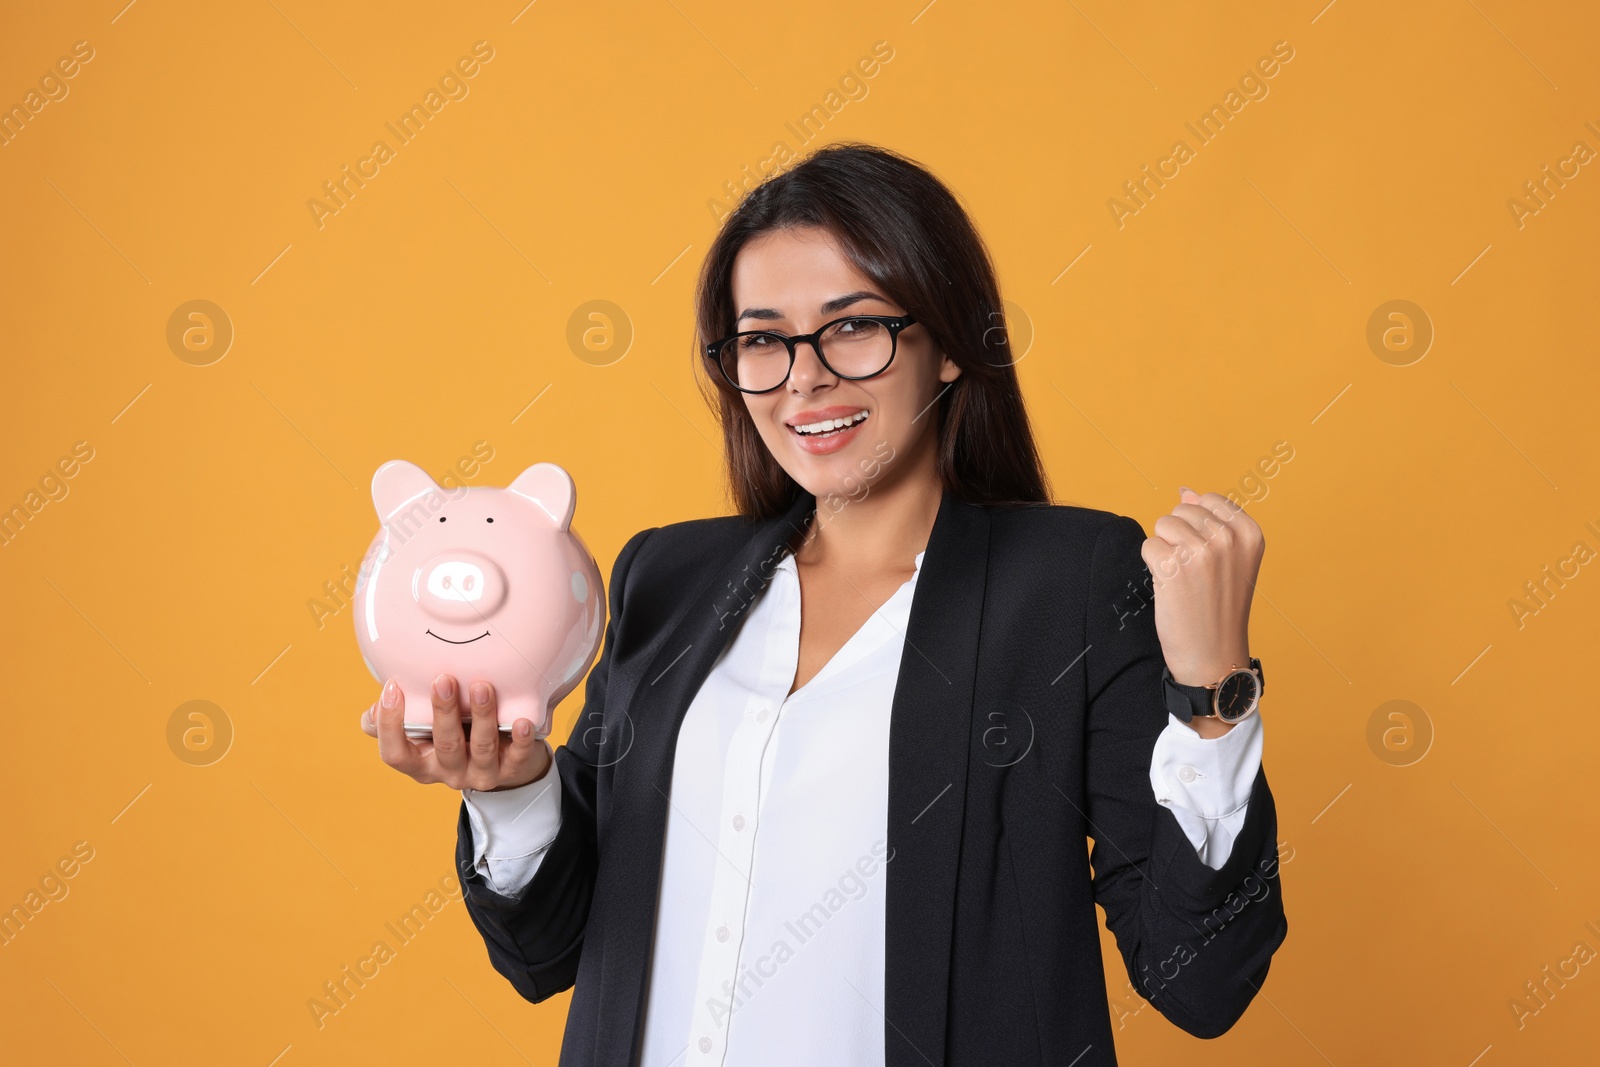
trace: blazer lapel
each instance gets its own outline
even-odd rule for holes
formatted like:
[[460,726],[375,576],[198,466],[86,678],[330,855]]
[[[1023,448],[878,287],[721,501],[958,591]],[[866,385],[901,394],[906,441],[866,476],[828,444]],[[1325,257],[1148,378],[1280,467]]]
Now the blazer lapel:
[[[979,629],[988,564],[989,514],[945,490],[918,576],[891,710],[886,887],[886,969],[884,997],[887,1067],[942,1067],[957,865],[962,829]],[[641,678],[628,707],[634,742],[613,772],[613,811],[628,813],[613,819],[597,880],[604,897],[595,901],[590,931],[603,931],[597,1063],[635,1063],[641,1044],[674,755],[680,726],[687,709],[754,599],[764,589],[783,550],[808,525],[816,499],[803,491],[785,515],[758,524],[737,554],[711,572]]]
[[596,1063],[635,1064],[640,1050],[671,781],[677,738],[682,719],[719,655],[737,631],[744,614],[769,581],[782,552],[807,525],[815,508],[815,497],[802,491],[786,514],[757,524],[739,552],[711,569],[702,588],[690,591],[689,606],[641,677],[626,711],[633,728],[633,742],[616,767],[613,779],[613,810],[624,814],[613,818],[596,885],[605,892],[593,907],[605,917],[597,928],[592,915],[589,930],[604,929],[599,1003],[601,1012]]
[[961,501],[946,489],[924,556],[913,598],[892,706],[889,748],[884,1016],[887,1067],[944,1067],[945,1040],[956,883],[964,814],[979,636],[988,568],[990,517],[985,508]]

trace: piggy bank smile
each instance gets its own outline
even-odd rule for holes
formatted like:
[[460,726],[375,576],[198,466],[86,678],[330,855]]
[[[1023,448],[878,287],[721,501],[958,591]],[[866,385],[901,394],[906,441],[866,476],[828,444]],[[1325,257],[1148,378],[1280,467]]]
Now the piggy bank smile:
[[447,638],[435,633],[430,629],[425,631],[428,635],[451,644],[460,645],[469,644],[490,635],[488,630],[476,637],[464,640],[458,641]]

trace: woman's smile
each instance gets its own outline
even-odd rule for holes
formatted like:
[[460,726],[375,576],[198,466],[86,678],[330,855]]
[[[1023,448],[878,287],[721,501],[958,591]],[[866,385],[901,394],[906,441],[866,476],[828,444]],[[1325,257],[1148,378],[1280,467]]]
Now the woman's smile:
[[827,408],[807,410],[787,419],[784,424],[799,448],[812,455],[827,454],[841,450],[859,435],[860,427],[867,422],[871,414],[870,409],[857,406],[832,406]]

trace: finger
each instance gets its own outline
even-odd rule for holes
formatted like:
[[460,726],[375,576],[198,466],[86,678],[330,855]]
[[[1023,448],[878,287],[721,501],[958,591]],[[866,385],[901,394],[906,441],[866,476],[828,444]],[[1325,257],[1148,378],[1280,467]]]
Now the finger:
[[1264,536],[1261,531],[1259,523],[1240,506],[1224,495],[1215,493],[1208,493],[1201,496],[1199,504],[1208,508],[1221,519],[1229,524],[1229,527],[1240,540],[1261,547],[1264,542]]
[[380,756],[386,764],[408,774],[412,774],[420,768],[420,754],[404,733],[404,702],[398,683],[391,679],[386,682],[378,707],[377,719]]
[[378,737],[376,716],[378,705],[376,701],[362,713],[360,720],[360,726],[363,732],[372,737]]
[[1200,535],[1205,540],[1209,540],[1226,530],[1232,529],[1229,519],[1218,515],[1210,509],[1199,503],[1185,503],[1175,506],[1171,514],[1189,523]]
[[1143,554],[1151,577],[1151,590],[1156,591],[1162,589],[1179,574],[1184,564],[1194,556],[1194,552],[1185,545],[1174,546],[1160,537],[1154,537],[1149,540],[1156,547]]
[[472,729],[469,745],[469,773],[475,780],[485,783],[481,788],[493,788],[497,781],[500,768],[499,737],[496,694],[489,682],[477,681],[470,686]]
[[1229,516],[1243,514],[1244,508],[1225,495],[1214,492],[1207,492],[1199,496],[1198,503],[1210,509],[1221,516]]
[[501,781],[517,780],[526,777],[540,758],[539,753],[541,746],[548,754],[548,759],[553,761],[553,753],[546,739],[534,739],[532,719],[520,718],[514,722],[510,740],[502,754]]
[[1195,498],[1184,503],[1200,507],[1211,513],[1215,518],[1236,528],[1240,526],[1253,525],[1253,520],[1246,515],[1243,508],[1222,494],[1210,492],[1196,496],[1191,489],[1190,495]]
[[438,767],[444,771],[462,773],[466,765],[463,730],[460,717],[459,688],[454,677],[441,673],[435,680],[432,689],[433,725],[433,751]]
[[1214,492],[1200,493],[1186,486],[1180,486],[1180,503],[1197,504],[1225,518],[1243,511],[1243,507],[1228,496]]
[[1166,541],[1177,549],[1181,549],[1185,558],[1203,548],[1207,539],[1187,519],[1171,514],[1159,516],[1152,526],[1155,535]]
[[1158,537],[1148,537],[1142,544],[1140,549],[1141,557],[1152,575],[1157,575],[1165,569],[1167,560],[1172,556],[1174,549],[1165,539]]

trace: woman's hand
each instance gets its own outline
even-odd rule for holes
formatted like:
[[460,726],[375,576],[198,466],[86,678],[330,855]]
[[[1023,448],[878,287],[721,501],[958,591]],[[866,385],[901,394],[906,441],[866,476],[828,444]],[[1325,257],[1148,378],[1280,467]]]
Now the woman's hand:
[[434,682],[432,698],[434,728],[432,739],[410,739],[405,735],[399,685],[391,678],[385,685],[380,698],[361,715],[362,731],[378,738],[380,756],[385,763],[424,784],[443,783],[454,789],[470,788],[484,792],[512,788],[544,778],[554,756],[547,742],[532,736],[533,723],[524,717],[515,721],[511,738],[499,731],[495,693],[488,682],[475,682],[470,690],[470,739],[463,734],[459,687],[453,677],[441,674]]
[[[1175,681],[1188,685],[1215,685],[1232,668],[1249,666],[1248,618],[1256,579],[1264,552],[1264,537],[1258,525],[1244,510],[1219,493],[1198,494],[1185,487],[1180,489],[1181,504],[1155,521],[1153,536],[1145,540],[1141,554],[1153,577],[1156,627],[1166,663]],[[1189,724],[1205,737],[1224,734],[1232,727],[1214,718],[1197,718]]]

